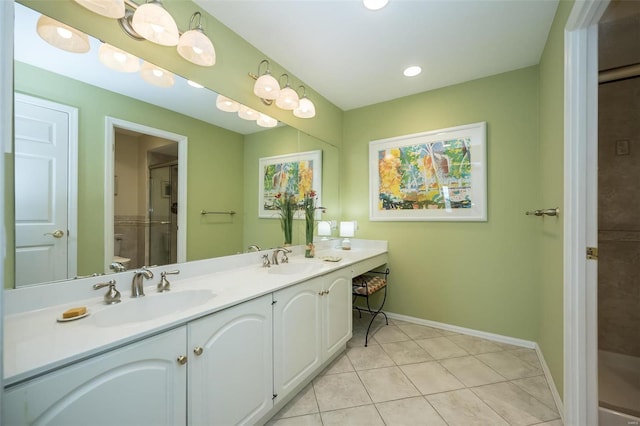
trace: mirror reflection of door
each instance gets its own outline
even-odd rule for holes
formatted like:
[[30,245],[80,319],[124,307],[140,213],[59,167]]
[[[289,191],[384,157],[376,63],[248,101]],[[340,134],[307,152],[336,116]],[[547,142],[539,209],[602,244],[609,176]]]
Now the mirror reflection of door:
[[[120,263],[127,269],[135,269],[143,266],[168,264],[177,262],[177,252],[178,142],[125,129],[116,128],[115,135],[114,218],[114,246],[113,261]],[[175,214],[170,210],[175,203]]]
[[16,93],[15,98],[15,215],[16,248],[15,279],[16,287],[70,278],[76,274],[76,237],[75,212],[77,117],[77,109],[60,104]]

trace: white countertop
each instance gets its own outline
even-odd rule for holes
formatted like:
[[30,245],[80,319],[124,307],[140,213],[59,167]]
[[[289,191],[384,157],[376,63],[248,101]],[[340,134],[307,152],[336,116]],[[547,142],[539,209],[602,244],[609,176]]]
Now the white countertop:
[[[310,273],[276,274],[261,266],[261,256],[272,251],[244,254],[153,269],[155,278],[145,281],[146,302],[153,298],[196,290],[208,290],[214,295],[197,306],[143,321],[111,326],[97,320],[101,311],[116,307],[120,309],[126,304],[137,304],[142,300],[129,297],[132,271],[89,279],[47,285],[39,291],[38,287],[8,291],[5,296],[5,312],[9,313],[4,320],[4,362],[5,386],[10,385],[145,337],[173,328],[223,309],[303,281],[380,256],[383,264],[386,260],[387,242],[360,240],[350,252],[334,249],[328,244],[317,244],[316,258],[306,259],[299,245],[289,257],[289,263],[317,263],[319,268]],[[119,277],[124,284],[117,284],[122,294],[122,302],[116,305],[105,305],[102,296],[106,289],[92,290],[92,284]],[[86,306],[90,315],[74,321],[62,322],[56,321],[66,309],[80,306]],[[156,286],[160,279],[160,271],[180,268],[180,275],[168,275],[172,287],[170,293],[157,293]],[[61,286],[63,295],[55,293],[55,304],[48,306],[41,300],[55,290],[52,286]],[[326,262],[321,259],[326,256],[343,258],[337,262]]]

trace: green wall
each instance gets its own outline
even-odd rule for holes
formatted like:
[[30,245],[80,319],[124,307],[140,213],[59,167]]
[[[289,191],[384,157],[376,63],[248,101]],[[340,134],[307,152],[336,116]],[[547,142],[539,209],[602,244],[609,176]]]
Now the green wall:
[[540,178],[541,202],[540,206],[545,208],[560,207],[560,214],[558,218],[547,218],[537,222],[537,234],[540,241],[540,289],[541,309],[537,342],[539,343],[560,394],[563,393],[563,200],[564,169],[563,165],[564,133],[564,29],[574,1],[561,1],[540,62],[540,162],[539,167],[541,171]]
[[[531,340],[537,339],[539,314],[538,259],[536,222],[523,213],[539,204],[538,135],[538,67],[531,67],[346,112],[343,143],[342,192],[343,217],[357,220],[360,228],[356,237],[388,240],[391,275],[390,293],[387,306],[389,311],[420,318]],[[477,122],[487,121],[488,222],[370,222],[368,214],[368,142],[374,140]]]
[[[80,178],[78,184],[78,271],[80,275],[103,270],[104,266],[104,168],[105,154],[104,141],[106,116],[117,118],[175,133],[188,136],[187,174],[188,196],[187,217],[187,259],[192,260],[236,253],[241,250],[243,223],[243,136],[238,134],[180,114],[101,89],[20,63],[15,64],[15,91],[75,107],[79,109],[78,169]],[[201,209],[214,210],[237,210],[239,215],[221,220],[198,214]]]

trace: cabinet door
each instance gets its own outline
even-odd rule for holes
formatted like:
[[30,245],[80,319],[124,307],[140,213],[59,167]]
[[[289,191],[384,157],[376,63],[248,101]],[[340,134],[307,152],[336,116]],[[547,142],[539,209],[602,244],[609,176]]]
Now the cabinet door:
[[275,393],[282,397],[290,392],[303,381],[322,363],[321,338],[321,297],[322,282],[320,278],[316,278],[303,283],[292,286],[274,293],[274,348],[274,385]]
[[352,311],[351,288],[351,279],[349,271],[338,271],[326,276],[324,285],[325,293],[323,297],[323,350],[325,359],[331,356],[343,348],[346,343],[352,336]]
[[186,328],[182,327],[78,363],[6,390],[3,398],[2,425],[165,425],[169,426],[186,424],[186,366],[178,364],[177,359],[184,351],[186,340]]
[[252,424],[272,408],[273,377],[272,372],[272,299],[270,294],[222,311],[188,324],[188,336],[190,356],[188,365],[189,395],[189,425],[223,425]]

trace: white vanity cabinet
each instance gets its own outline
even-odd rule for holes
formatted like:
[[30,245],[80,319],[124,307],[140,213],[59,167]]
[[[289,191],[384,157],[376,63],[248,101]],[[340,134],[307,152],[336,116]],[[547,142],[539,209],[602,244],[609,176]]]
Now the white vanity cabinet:
[[190,425],[224,425],[253,424],[273,407],[272,297],[270,294],[221,311],[188,324],[189,367],[188,372],[188,419]]
[[351,287],[350,270],[344,269],[274,292],[274,393],[280,397],[286,396],[307,379],[325,361],[341,349],[351,336]]
[[[168,425],[184,425],[186,421],[187,366],[176,361],[184,353],[186,338],[186,327],[180,327],[75,364],[21,384],[6,389],[3,398],[2,424],[6,426],[29,425]],[[48,348],[38,348],[44,351]]]

